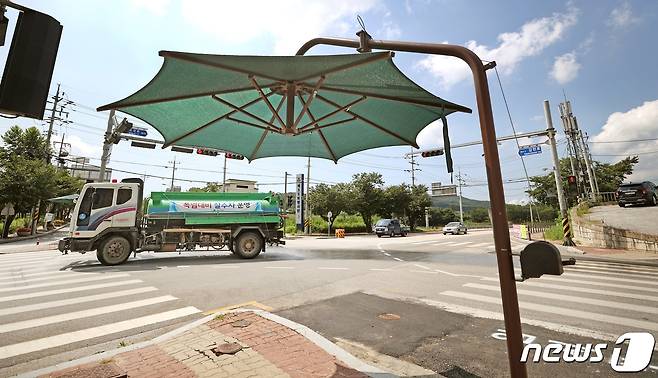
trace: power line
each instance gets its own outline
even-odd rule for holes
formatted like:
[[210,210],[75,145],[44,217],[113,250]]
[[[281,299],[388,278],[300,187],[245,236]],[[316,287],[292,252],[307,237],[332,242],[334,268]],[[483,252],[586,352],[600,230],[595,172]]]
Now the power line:
[[646,151],[629,153],[621,154],[592,154],[592,156],[627,156],[640,155],[644,155],[658,153],[658,150],[653,150],[655,151]]
[[658,138],[647,138],[643,139],[626,140],[610,141],[588,141],[588,142],[593,144],[606,143],[630,143],[637,142],[654,141],[658,140]]

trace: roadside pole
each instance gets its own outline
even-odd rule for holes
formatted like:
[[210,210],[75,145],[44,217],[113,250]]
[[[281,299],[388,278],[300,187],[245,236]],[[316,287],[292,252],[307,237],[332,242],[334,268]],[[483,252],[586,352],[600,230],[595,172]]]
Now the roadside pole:
[[224,152],[224,156],[223,173],[223,177],[222,192],[225,193],[226,191],[226,182],[227,164],[227,159],[226,152]]
[[174,193],[175,170],[176,172],[176,161],[175,156],[173,162],[171,162],[169,163],[173,163],[171,180],[170,191]]
[[544,104],[544,110],[548,136],[551,148],[553,164],[553,168],[560,211],[562,218],[563,231],[569,231],[564,233],[563,241],[563,245],[570,246],[575,245],[571,237],[569,226],[568,211],[564,194],[558,154],[555,138],[555,130],[552,123],[552,117],[551,115],[549,101],[545,99]]
[[288,175],[288,171],[284,172],[284,194],[285,192],[282,202],[283,202],[282,206],[284,215],[283,228],[283,237],[287,236],[286,235],[286,224],[288,213],[287,209],[288,193],[288,183],[287,179]]
[[311,229],[311,225],[310,221],[311,217],[309,202],[310,182],[310,175],[311,163],[310,156],[308,157],[307,166],[306,188],[305,199],[305,216],[306,214],[304,221],[308,220],[308,225],[306,228],[305,232],[310,235]]
[[109,140],[111,135],[114,124],[115,112],[114,110],[110,110],[104,141],[100,167],[99,172],[99,179],[102,183],[104,180],[106,167],[110,157],[112,145]]
[[463,217],[462,198],[462,178],[461,173],[459,168],[458,173],[459,193],[459,206],[460,222],[463,223]]

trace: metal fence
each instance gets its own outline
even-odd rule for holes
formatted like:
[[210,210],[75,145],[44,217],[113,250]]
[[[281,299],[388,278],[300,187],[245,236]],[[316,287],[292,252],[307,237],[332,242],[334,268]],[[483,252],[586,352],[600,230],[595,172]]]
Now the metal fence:
[[556,223],[554,222],[533,222],[532,224],[528,224],[528,229],[531,234],[534,233],[540,233],[551,227]]
[[615,202],[617,201],[616,194],[615,192],[600,192],[596,199],[595,203],[606,203]]

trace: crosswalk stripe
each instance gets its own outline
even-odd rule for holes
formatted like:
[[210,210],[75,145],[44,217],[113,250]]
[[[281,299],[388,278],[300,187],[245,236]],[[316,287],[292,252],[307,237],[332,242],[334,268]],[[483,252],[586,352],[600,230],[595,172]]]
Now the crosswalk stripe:
[[521,285],[526,286],[537,287],[551,289],[561,290],[565,292],[578,292],[601,295],[608,296],[615,296],[629,299],[633,299],[650,301],[654,301],[658,302],[658,297],[646,295],[615,291],[585,288],[574,286],[569,286],[549,284],[541,282],[527,281]]
[[0,347],[0,360],[16,356],[46,349],[91,339],[146,326],[195,314],[201,312],[196,307],[189,306],[183,308],[141,317],[81,330],[28,341]]
[[584,265],[577,261],[576,265],[569,267],[572,268],[583,268],[600,271],[604,271],[619,272],[623,273],[627,272],[634,273],[649,275],[658,275],[658,270],[651,270],[635,269],[616,267],[605,267],[594,265]]
[[433,240],[429,241],[412,242],[411,244],[418,245],[433,243],[435,243],[435,241]]
[[658,272],[658,267],[654,267],[639,265],[619,263],[609,262],[599,262],[588,260],[577,260],[577,265],[589,266],[596,267],[603,267],[625,269],[630,269],[646,271],[653,272]]
[[37,327],[61,322],[70,320],[81,319],[115,312],[128,310],[151,305],[176,300],[176,297],[169,295],[150,298],[95,308],[50,316],[11,323],[4,324],[0,324],[0,333],[4,333],[11,332],[28,328]]
[[460,246],[465,245],[472,244],[472,242],[460,242],[458,243],[453,243],[452,246]]
[[652,277],[658,277],[658,273],[640,272],[625,270],[627,271],[611,270],[603,270],[586,267],[569,266],[564,270],[571,271],[589,273],[599,274],[606,275],[617,275],[633,277],[652,279]]
[[21,263],[41,261],[56,258],[75,258],[75,255],[63,255],[60,253],[44,253],[40,256],[20,257],[8,257],[4,256],[0,257],[0,264],[9,263]]
[[453,244],[453,242],[433,242],[432,246],[433,245],[439,246]]
[[116,273],[118,274],[107,275],[103,274],[99,275],[95,275],[92,277],[78,278],[67,280],[58,281],[54,281],[43,283],[31,285],[21,286],[6,288],[0,288],[0,292],[7,292],[32,289],[52,286],[69,284],[90,282],[102,280],[106,280],[127,277],[130,275],[126,273]]
[[[574,296],[557,294],[546,292],[540,292],[522,289],[517,289],[517,293],[522,295],[538,297],[545,299],[553,299],[561,301],[574,302],[591,305],[618,309],[658,314],[658,308],[632,304],[615,302]],[[467,283],[462,286],[470,288],[500,292],[500,287],[496,286],[484,285],[472,283]]]
[[476,248],[488,246],[491,244],[487,242],[488,243],[481,243],[475,244],[469,247]]
[[4,275],[14,274],[18,272],[32,272],[48,270],[52,270],[54,268],[51,266],[37,265],[39,266],[27,267],[29,268],[17,267],[2,269],[0,269],[0,274],[6,274]]
[[134,280],[119,281],[100,284],[80,286],[70,288],[53,290],[41,291],[29,293],[8,296],[6,297],[0,297],[0,302],[6,302],[10,301],[34,298],[76,292],[120,286],[131,284],[141,283],[144,282],[138,279],[132,279]]
[[6,269],[4,268],[14,268],[23,266],[28,267],[44,263],[50,263],[52,264],[65,262],[71,260],[78,260],[75,258],[66,257],[58,256],[52,256],[50,257],[45,257],[37,259],[32,260],[20,261],[0,261],[0,268]]
[[[53,271],[57,275],[54,277],[49,276],[47,277],[41,277],[33,278],[21,279],[22,277],[13,276],[13,282],[0,282],[0,286],[10,286],[19,287],[15,285],[18,284],[29,283],[34,282],[52,280],[56,280],[69,277],[75,275],[79,277],[92,276],[99,274],[97,273],[74,273],[67,271]],[[57,284],[54,281],[53,284]]]
[[70,272],[55,270],[57,271],[49,271],[41,272],[26,274],[16,274],[9,276],[4,277],[0,277],[0,281],[11,280],[18,280],[16,279],[31,277],[49,275],[55,275],[66,274]]
[[455,242],[443,242],[445,243],[441,243],[441,245],[444,245],[453,246],[459,243]]
[[[559,277],[552,277],[544,275],[540,279],[546,281],[557,281],[563,283],[572,283],[577,284],[597,286],[610,287],[633,290],[638,291],[644,291],[653,293],[657,292],[655,288],[650,288],[639,286],[617,284],[605,282],[596,282],[592,281],[576,280],[567,278]],[[499,281],[496,278],[495,281]]]
[[[649,330],[658,331],[658,324],[646,321],[589,312],[560,307],[537,304],[533,303],[521,302],[518,307],[533,311],[549,313],[557,315],[596,321],[618,325],[626,327],[633,327],[645,330]],[[442,295],[482,302],[500,305],[502,300],[498,298],[462,292],[449,291],[445,291],[440,293]]]
[[647,285],[658,286],[658,282],[654,281],[648,281],[632,279],[625,278],[611,277],[609,275],[601,276],[590,275],[577,273],[568,270],[564,273],[569,277],[577,277],[589,279],[602,280],[615,281],[622,282],[637,283]]
[[0,316],[4,316],[14,314],[25,312],[34,311],[65,306],[70,305],[90,302],[139,294],[155,291],[158,289],[154,287],[140,287],[140,288],[118,291],[112,291],[108,293],[92,295],[67,299],[45,302],[8,308],[0,309]]

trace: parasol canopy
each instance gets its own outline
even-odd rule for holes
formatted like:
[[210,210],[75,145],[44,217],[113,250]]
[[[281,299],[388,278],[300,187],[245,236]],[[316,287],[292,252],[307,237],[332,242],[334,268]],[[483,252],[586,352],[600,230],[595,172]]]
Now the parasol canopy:
[[321,56],[233,56],[161,51],[164,62],[156,76],[140,90],[124,99],[98,108],[99,111],[113,109],[129,114],[148,123],[161,133],[165,141],[163,149],[171,145],[210,148],[241,154],[250,160],[275,156],[306,156],[337,160],[351,153],[377,147],[403,145],[417,146],[416,139],[419,132],[430,123],[456,111],[471,112],[468,108],[444,100],[423,89],[408,78],[393,64],[393,52],[383,52]]

